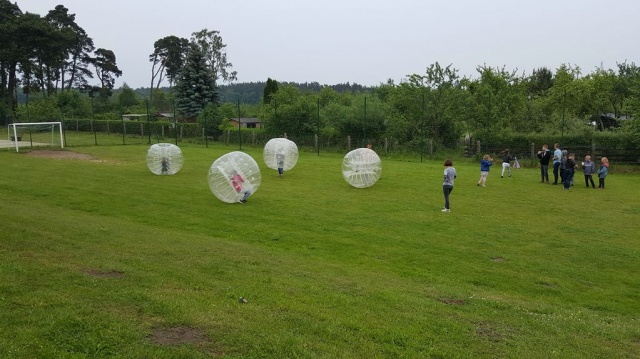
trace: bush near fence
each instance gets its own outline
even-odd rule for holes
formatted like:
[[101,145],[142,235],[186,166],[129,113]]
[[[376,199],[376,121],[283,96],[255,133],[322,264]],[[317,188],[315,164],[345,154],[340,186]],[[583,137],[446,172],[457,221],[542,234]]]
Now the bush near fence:
[[[537,166],[538,162],[536,154],[543,144],[547,144],[553,150],[553,143],[559,143],[561,148],[576,154],[577,159],[581,159],[587,154],[596,159],[606,155],[612,163],[639,165],[640,161],[640,139],[628,133],[591,131],[592,132],[562,134],[564,135],[539,133],[525,134],[512,133],[495,135],[490,139],[461,139],[455,151],[460,155],[478,160],[486,153],[498,158],[503,150],[508,148],[512,154],[517,157],[522,165]],[[210,134],[206,137],[202,126],[197,123],[176,123],[165,121],[135,121],[74,119],[64,121],[65,131],[92,132],[111,134],[124,134],[128,137],[151,137],[153,142],[170,141],[177,137],[179,141],[204,144],[206,140],[231,145],[241,143],[248,146],[264,146],[269,139],[276,137],[261,129],[229,129],[217,134]],[[373,143],[375,150],[382,155],[425,155],[440,158],[439,154],[451,154],[453,149],[447,148],[442,144],[430,139],[418,140],[411,143],[401,143],[394,138],[375,135],[365,138],[361,135],[347,136],[327,136],[282,134],[296,143],[301,150],[315,150],[319,144],[320,150],[332,152],[344,152]]]

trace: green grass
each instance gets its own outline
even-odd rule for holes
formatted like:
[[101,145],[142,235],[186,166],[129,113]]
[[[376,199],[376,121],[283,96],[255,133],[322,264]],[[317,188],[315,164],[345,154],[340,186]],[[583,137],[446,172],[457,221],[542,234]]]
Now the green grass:
[[[640,189],[637,173],[614,173],[607,179],[607,190],[584,189],[580,172],[571,191],[538,183],[538,169],[515,169],[513,177],[501,179],[496,165],[490,173],[486,189],[477,187],[479,164],[453,160],[459,175],[452,196],[452,214],[440,213],[442,162],[383,158],[383,176],[373,187],[358,190],[345,183],[340,172],[342,154],[301,152],[298,164],[281,179],[263,164],[260,148],[244,148],[261,165],[263,180],[260,188],[245,205],[221,203],[209,190],[206,173],[213,160],[236,147],[180,144],[186,162],[175,176],[154,176],[145,166],[146,145],[72,147],[67,149],[95,156],[95,160],[33,158],[26,152],[0,151],[0,324],[0,356],[10,358],[364,358],[631,358],[640,357],[640,223]],[[155,329],[174,327],[191,328],[204,336],[186,344],[162,345],[152,339]]]

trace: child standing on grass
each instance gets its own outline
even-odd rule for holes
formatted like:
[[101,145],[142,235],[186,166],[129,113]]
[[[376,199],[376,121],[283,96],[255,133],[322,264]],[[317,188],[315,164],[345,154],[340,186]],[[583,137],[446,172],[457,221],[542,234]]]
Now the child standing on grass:
[[591,156],[587,155],[582,163],[586,187],[589,188],[589,183],[591,183],[591,185],[595,190],[595,185],[593,179],[593,175],[595,172],[595,165],[591,160]]
[[505,149],[503,152],[502,161],[503,159],[501,178],[505,177],[504,176],[505,170],[508,170],[508,176],[511,177],[511,172],[510,170],[511,166],[510,162],[511,162],[513,158],[510,153],[510,149]]
[[449,196],[453,189],[454,184],[454,180],[456,177],[456,171],[453,167],[452,160],[448,159],[444,163],[445,168],[444,173],[443,190],[445,201],[445,205],[441,212],[449,213],[450,209]]
[[605,178],[607,177],[608,173],[609,162],[607,158],[608,157],[602,157],[600,167],[597,172],[599,181],[599,185],[598,188],[600,189],[604,189],[605,187]]
[[481,176],[479,180],[477,185],[479,186],[486,187],[486,181],[490,170],[490,166],[492,166],[493,159],[487,154],[485,154],[480,164],[481,170]]
[[563,177],[564,185],[564,190],[569,190],[570,187],[572,183],[573,178],[576,165],[575,162],[575,155],[572,153],[568,155],[564,165]]
[[548,147],[547,143],[542,146],[542,150],[539,151],[537,155],[540,161],[541,177],[541,182],[544,183],[549,183],[549,181],[548,168],[551,157],[551,152],[548,148]]

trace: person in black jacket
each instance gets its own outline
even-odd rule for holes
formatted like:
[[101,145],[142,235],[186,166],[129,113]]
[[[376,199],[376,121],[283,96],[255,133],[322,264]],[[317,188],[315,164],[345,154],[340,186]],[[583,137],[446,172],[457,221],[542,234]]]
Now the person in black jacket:
[[548,168],[551,157],[551,152],[549,149],[547,144],[542,145],[542,150],[538,151],[537,155],[540,161],[541,179],[541,183],[549,183],[549,179]]
[[564,168],[563,173],[564,190],[569,190],[570,187],[573,179],[574,173],[576,167],[575,158],[575,154],[571,153],[572,154],[569,154],[566,160]]

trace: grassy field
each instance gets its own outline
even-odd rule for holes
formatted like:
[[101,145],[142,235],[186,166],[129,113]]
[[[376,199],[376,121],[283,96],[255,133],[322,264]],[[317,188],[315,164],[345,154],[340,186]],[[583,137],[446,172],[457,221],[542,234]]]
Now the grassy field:
[[88,159],[58,159],[34,156],[34,152],[0,150],[0,358],[441,358],[640,358],[640,175],[612,172],[605,190],[585,189],[580,172],[571,191],[539,183],[538,169],[515,169],[512,178],[500,178],[498,165],[492,169],[485,189],[477,186],[479,164],[453,159],[459,175],[452,196],[451,213],[442,213],[442,162],[383,158],[383,176],[374,186],[363,190],[351,187],[342,179],[340,168],[343,154],[301,152],[298,164],[281,179],[263,164],[261,148],[244,149],[262,166],[262,185],[246,204],[225,204],[212,195],[207,184],[207,169],[216,158],[237,148],[180,144],[186,162],[175,176],[154,176],[145,165],[146,145],[72,147],[64,149],[92,156]]

